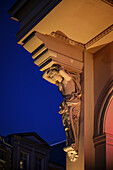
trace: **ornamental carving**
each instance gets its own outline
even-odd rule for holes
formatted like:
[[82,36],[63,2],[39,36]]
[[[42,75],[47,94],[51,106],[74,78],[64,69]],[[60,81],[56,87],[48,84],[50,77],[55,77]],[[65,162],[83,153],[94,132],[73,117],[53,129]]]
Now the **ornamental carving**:
[[63,97],[63,101],[60,106],[60,110],[59,112],[62,116],[62,120],[66,135],[66,146],[64,149],[64,151],[68,153],[69,158],[71,161],[75,161],[76,160],[78,156],[79,146],[79,126],[80,116],[81,98],[81,94],[82,96],[81,89],[80,80],[80,76],[77,72],[77,74],[72,74],[63,69],[60,65],[56,64],[53,65],[53,66],[44,71],[43,78],[52,83],[57,85]]

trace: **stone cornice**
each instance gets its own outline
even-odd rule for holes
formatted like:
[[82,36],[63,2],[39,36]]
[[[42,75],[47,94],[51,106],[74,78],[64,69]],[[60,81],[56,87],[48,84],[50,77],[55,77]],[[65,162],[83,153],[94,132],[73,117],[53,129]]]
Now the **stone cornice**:
[[104,2],[112,6],[113,6],[113,0],[101,0]]
[[64,35],[60,35],[62,34],[56,32],[52,32],[51,35],[56,38],[60,39],[70,44],[71,45],[80,47],[84,48],[84,44],[73,40]]
[[[19,0],[14,5],[9,11],[9,13],[13,19],[17,20],[19,21],[21,26],[19,31],[17,34],[17,40],[19,44],[23,45],[22,42],[30,34],[34,31],[38,31],[44,33],[46,33],[46,32],[47,31],[42,31],[42,29],[39,30],[38,27],[37,28],[39,22],[53,9],[63,0],[52,0],[54,1],[48,0],[41,0],[37,1],[27,0],[23,0],[22,2]],[[107,19],[106,20],[105,23],[108,19],[109,23],[105,24],[109,26],[109,28],[103,25],[103,27],[98,26],[97,30],[94,31],[94,29],[85,31],[83,35],[85,37],[83,38],[77,38],[79,42],[76,42],[76,36],[71,36],[72,35],[68,33],[69,29],[67,32],[67,35],[73,39],[67,38],[65,36],[59,35],[53,32],[53,36],[60,37],[58,38],[64,40],[68,41],[68,43],[72,45],[84,47],[84,44],[81,42],[85,42],[86,43],[85,45],[86,49],[92,47],[94,43],[95,43],[101,39],[106,35],[112,31],[112,27],[113,25],[111,25],[112,21],[111,18],[109,22],[109,18],[112,17],[112,7],[109,6],[113,6],[113,0],[100,0],[99,5],[101,2],[102,6],[102,10],[101,12],[103,12],[105,6],[106,15],[103,17]],[[96,18],[97,22],[100,22],[102,20],[102,16],[105,15],[102,13],[102,15],[98,21],[98,16],[99,18],[98,14]],[[47,33],[48,34],[49,34],[54,30],[59,30],[59,28],[54,29],[52,26],[53,29],[50,29]],[[79,29],[78,28],[76,32],[75,30],[75,34],[78,34],[77,37],[80,36],[82,36],[82,34],[80,35],[77,33],[79,33]],[[58,20],[56,21],[54,17],[54,20],[51,22],[55,22],[54,21],[59,23],[59,21],[58,16],[57,18]],[[59,26],[63,29],[61,29],[62,32],[66,32],[64,28],[64,27]],[[92,25],[92,27],[95,27],[94,23],[96,22],[96,21],[90,25]],[[98,8],[98,3],[95,2],[95,4]],[[105,44],[110,42],[111,41],[111,37],[110,40],[110,41],[105,42]],[[71,27],[70,26],[70,31],[72,31]],[[89,28],[89,25],[87,25],[87,28]],[[74,21],[73,19],[73,24],[75,24]],[[86,21],[86,23],[88,22],[89,24],[89,21]],[[83,30],[81,29],[80,29],[81,32]],[[102,31],[100,34],[100,30]],[[67,13],[65,16],[65,18],[67,14],[68,15]],[[66,24],[61,23],[64,25]],[[79,2],[80,1],[76,2],[79,3]],[[82,12],[84,10],[83,8]],[[106,14],[109,13],[109,15]],[[82,10],[82,5],[81,8]],[[45,28],[46,24],[44,27]],[[100,45],[103,43],[99,44]],[[56,15],[57,16],[57,12]]]
[[72,45],[81,47],[85,48],[84,47],[87,49],[88,48],[95,43],[104,37],[112,31],[113,31],[113,24],[107,28],[103,31],[97,35],[85,44],[75,41],[71,39],[64,35],[62,35],[56,32],[52,32],[51,35],[56,38],[60,39]]
[[19,42],[24,36],[26,34],[40,22],[48,13],[58,5],[58,2],[59,4],[61,0],[43,0],[43,2],[42,2],[36,7],[36,4],[34,5],[35,11],[33,14],[33,15],[30,19],[29,17],[29,21],[25,22],[27,21],[24,21],[25,17],[26,19],[29,14],[30,13],[26,12],[26,10],[21,7],[22,8],[18,9],[14,14],[14,11],[11,12],[11,10],[9,10],[9,14],[11,15],[11,18],[20,22],[21,28],[17,33],[17,41]]
[[84,48],[85,46],[86,49],[101,39],[112,31],[113,31],[113,24],[106,29],[93,38],[85,44],[75,41],[63,35],[59,34],[55,32],[53,32],[50,34],[54,37],[58,37],[57,38],[67,42],[72,45],[82,47]]
[[106,29],[93,38],[85,44],[85,48],[87,48],[91,46],[91,45],[95,43],[108,34],[112,31],[113,31],[113,24]]

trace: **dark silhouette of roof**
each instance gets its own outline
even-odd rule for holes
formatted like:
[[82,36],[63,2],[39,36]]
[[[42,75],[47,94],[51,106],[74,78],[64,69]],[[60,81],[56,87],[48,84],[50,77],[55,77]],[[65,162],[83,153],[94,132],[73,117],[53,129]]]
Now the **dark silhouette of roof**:
[[[11,136],[16,137],[21,137],[26,140],[28,140],[35,143],[39,143],[40,147],[42,145],[46,147],[50,148],[50,145],[44,140],[35,132],[29,132],[27,133],[17,133],[9,135],[8,134],[9,139]],[[35,138],[32,138],[33,137]]]
[[52,145],[51,147],[50,154],[50,162],[56,163],[64,166],[66,165],[66,154],[63,149],[66,145],[66,142],[60,142],[60,143]]

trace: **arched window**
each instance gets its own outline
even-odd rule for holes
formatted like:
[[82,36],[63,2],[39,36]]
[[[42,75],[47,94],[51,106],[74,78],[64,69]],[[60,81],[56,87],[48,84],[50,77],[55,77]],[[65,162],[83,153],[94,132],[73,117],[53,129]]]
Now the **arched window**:
[[104,129],[103,129],[105,133],[113,135],[113,96],[112,96],[110,101],[109,102],[108,107],[106,111],[105,121],[104,125]]
[[106,86],[103,90],[97,102],[95,109],[94,125],[94,137],[95,137],[105,134],[106,120],[106,119],[108,116],[108,109],[112,100],[113,96],[113,81],[108,84]]
[[108,170],[112,170],[113,168],[113,81],[107,85],[106,86],[103,90],[102,94],[101,94],[97,104],[97,106],[95,110],[95,114],[94,131],[94,137],[95,155],[95,168],[97,169]]

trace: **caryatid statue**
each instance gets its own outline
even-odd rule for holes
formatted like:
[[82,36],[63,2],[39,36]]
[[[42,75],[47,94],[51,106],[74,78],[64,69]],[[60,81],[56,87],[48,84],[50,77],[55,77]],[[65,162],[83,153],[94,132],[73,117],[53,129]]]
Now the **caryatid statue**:
[[64,70],[60,65],[54,64],[54,65],[46,70],[45,71],[43,75],[43,78],[50,82],[57,85],[63,97],[63,101],[60,106],[60,110],[59,112],[62,116],[63,125],[65,130],[66,136],[66,146],[64,149],[65,152],[67,152],[69,157],[71,161],[75,161],[76,160],[78,156],[79,138],[79,125],[80,111],[81,99],[80,101],[81,95],[81,90],[80,79],[80,75],[78,74],[72,74]]

